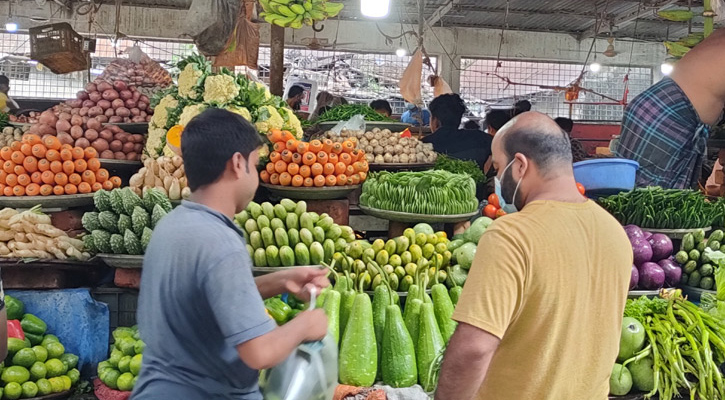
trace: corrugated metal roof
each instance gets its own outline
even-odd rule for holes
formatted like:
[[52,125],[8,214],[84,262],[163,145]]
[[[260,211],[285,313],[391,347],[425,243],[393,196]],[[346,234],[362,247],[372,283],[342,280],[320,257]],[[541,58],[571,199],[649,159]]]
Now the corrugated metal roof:
[[[456,4],[437,24],[444,26],[457,26],[495,28],[506,28],[515,30],[562,32],[577,35],[590,29],[597,23],[597,16],[606,16],[607,20],[619,21],[626,16],[633,15],[640,11],[642,23],[638,24],[635,32],[635,23],[624,23],[619,26],[614,26],[614,36],[656,41],[662,41],[668,38],[678,38],[687,34],[688,24],[667,22],[657,18],[652,4],[662,4],[662,0],[618,0],[565,0],[543,1],[519,0],[458,0]],[[418,0],[391,1],[392,9],[386,21],[402,22],[408,24],[418,24]],[[359,0],[342,0],[346,5],[341,17],[345,19],[362,19],[359,10]],[[447,4],[449,0],[425,0],[425,15],[428,19],[440,6]],[[694,21],[695,26],[701,26],[702,18],[697,16]],[[604,33],[609,31],[608,23],[600,30]],[[703,2],[695,0],[692,4],[701,6]],[[694,10],[698,15],[702,8]]]
[[192,0],[124,0],[123,3],[129,5],[150,7],[159,8],[189,9],[191,4]]

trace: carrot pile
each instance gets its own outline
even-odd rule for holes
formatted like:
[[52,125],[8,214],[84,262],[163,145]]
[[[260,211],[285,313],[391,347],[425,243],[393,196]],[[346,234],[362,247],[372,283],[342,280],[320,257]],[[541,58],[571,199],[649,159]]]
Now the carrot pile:
[[83,194],[95,192],[102,189],[110,190],[121,186],[121,179],[116,176],[111,177],[107,170],[101,167],[97,152],[92,146],[84,149],[61,143],[57,137],[48,135],[42,140],[38,135],[26,134],[22,139],[0,149],[0,158],[2,162],[0,173],[0,196],[38,196]]
[[267,137],[273,145],[273,151],[269,154],[270,161],[260,173],[260,178],[263,182],[275,185],[302,187],[314,187],[356,185],[365,181],[369,168],[364,151],[356,149],[356,140],[346,140],[341,143],[334,143],[331,139],[319,140],[313,140],[309,143],[296,140],[290,132],[286,131],[272,130]]

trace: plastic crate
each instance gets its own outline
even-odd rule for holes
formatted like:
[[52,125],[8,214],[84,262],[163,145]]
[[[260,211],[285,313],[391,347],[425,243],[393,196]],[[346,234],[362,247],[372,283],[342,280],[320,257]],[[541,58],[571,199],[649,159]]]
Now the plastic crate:
[[84,70],[88,68],[89,62],[86,51],[84,53],[84,40],[82,36],[75,32],[70,24],[66,23],[59,23],[55,24],[47,25],[31,28],[29,29],[30,37],[31,57],[44,65],[56,74],[63,74],[71,72]]
[[[91,291],[92,297],[96,300],[107,304],[109,308],[110,319],[109,334],[119,326],[128,327],[136,325],[136,313],[139,293],[138,290],[118,288],[98,288]],[[109,341],[113,341],[112,336],[109,336]]]

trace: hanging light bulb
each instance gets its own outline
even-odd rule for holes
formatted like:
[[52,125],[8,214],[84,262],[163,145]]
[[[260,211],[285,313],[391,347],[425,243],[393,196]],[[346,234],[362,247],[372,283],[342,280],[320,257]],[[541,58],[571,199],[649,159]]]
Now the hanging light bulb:
[[595,61],[589,66],[590,71],[594,73],[598,73],[601,69],[602,68],[601,64]]
[[17,23],[13,22],[6,22],[5,26],[5,30],[8,32],[12,33],[17,31],[18,30],[18,26]]
[[671,63],[667,62],[664,62],[661,66],[661,72],[663,75],[668,76],[673,72],[674,68],[674,67]]
[[390,4],[390,0],[361,0],[361,11],[362,15],[367,17],[374,18],[381,18],[387,16],[389,12]]
[[407,50],[401,47],[396,50],[396,55],[399,57],[403,57],[407,55]]

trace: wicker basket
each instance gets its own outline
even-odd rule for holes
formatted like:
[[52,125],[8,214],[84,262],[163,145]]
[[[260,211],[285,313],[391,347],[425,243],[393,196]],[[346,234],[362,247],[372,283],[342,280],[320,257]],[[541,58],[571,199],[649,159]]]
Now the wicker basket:
[[89,64],[87,55],[84,51],[84,40],[82,36],[75,32],[70,24],[66,23],[58,23],[49,25],[41,26],[29,29],[30,37],[31,57],[44,65],[56,74],[63,74],[87,69]]

